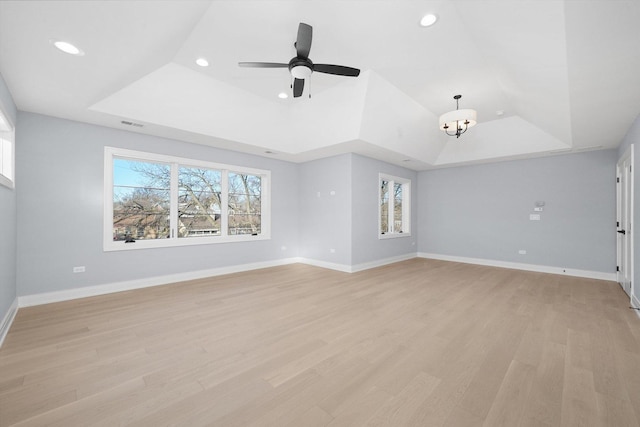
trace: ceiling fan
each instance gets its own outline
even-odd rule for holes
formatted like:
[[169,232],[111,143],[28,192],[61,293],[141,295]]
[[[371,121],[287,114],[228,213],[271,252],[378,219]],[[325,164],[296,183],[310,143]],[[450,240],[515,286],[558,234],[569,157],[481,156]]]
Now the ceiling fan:
[[243,67],[262,68],[288,68],[294,79],[293,85],[293,97],[299,97],[303,94],[304,82],[313,72],[317,72],[345,76],[356,77],[361,73],[359,69],[345,66],[329,64],[315,64],[308,58],[312,40],[312,26],[301,22],[299,25],[295,47],[297,55],[287,63],[253,62],[239,62],[239,66]]

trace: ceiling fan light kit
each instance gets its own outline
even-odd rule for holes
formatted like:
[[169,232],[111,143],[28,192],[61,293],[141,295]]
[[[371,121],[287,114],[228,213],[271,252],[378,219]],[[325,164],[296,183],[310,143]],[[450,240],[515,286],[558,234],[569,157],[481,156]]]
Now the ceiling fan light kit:
[[294,44],[296,51],[296,56],[287,63],[247,62],[239,62],[239,67],[260,68],[288,68],[290,73],[294,79],[292,86],[293,90],[293,97],[300,97],[304,89],[304,81],[309,78],[313,72],[317,72],[343,76],[356,77],[361,73],[359,69],[345,66],[329,64],[314,64],[308,57],[310,51],[313,31],[311,26],[304,23],[299,23],[297,38]]
[[459,109],[459,100],[463,95],[455,95],[454,98],[456,101],[456,110],[451,111],[440,116],[439,121],[440,129],[450,136],[456,136],[457,139],[471,127],[477,124],[477,112],[472,109]]
[[305,79],[310,77],[312,73],[312,69],[308,66],[305,64],[303,65],[296,65],[290,66],[290,72],[293,77],[297,79]]

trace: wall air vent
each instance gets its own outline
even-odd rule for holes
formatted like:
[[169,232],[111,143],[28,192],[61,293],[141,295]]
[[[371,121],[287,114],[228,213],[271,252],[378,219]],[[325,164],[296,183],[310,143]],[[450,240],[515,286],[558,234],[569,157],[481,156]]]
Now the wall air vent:
[[145,125],[138,123],[133,122],[129,121],[123,120],[120,122],[125,125],[137,127],[142,127]]

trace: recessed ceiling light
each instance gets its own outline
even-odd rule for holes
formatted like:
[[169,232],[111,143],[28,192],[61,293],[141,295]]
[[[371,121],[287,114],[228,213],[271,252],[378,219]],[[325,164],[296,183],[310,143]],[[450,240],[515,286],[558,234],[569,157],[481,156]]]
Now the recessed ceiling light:
[[199,58],[196,60],[196,64],[202,67],[206,67],[209,66],[209,62],[204,58]]
[[84,54],[84,52],[80,49],[71,43],[59,40],[56,40],[52,41],[55,47],[64,52],[68,54],[79,56],[85,55]]
[[428,14],[424,16],[423,16],[421,20],[420,21],[420,25],[424,27],[428,27],[432,25],[437,21],[438,17],[434,14]]
[[278,97],[281,99],[286,99],[288,98],[288,94],[284,92],[282,92],[278,94]]

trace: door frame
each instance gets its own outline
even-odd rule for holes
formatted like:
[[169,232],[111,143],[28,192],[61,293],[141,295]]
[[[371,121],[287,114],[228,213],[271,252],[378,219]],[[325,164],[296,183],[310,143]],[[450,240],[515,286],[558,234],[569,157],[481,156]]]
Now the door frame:
[[[616,167],[616,212],[617,230],[624,230],[626,234],[616,233],[617,271],[616,275],[617,281],[626,293],[624,280],[626,276],[630,282],[629,297],[632,302],[635,282],[634,277],[634,249],[633,240],[634,228],[633,224],[634,212],[634,181],[633,177],[634,167],[634,146],[632,143],[618,160]],[[625,261],[623,248],[626,244],[626,263]],[[623,208],[627,208],[624,217],[623,215]],[[629,170],[625,170],[628,164]],[[626,222],[623,224],[623,216]]]

